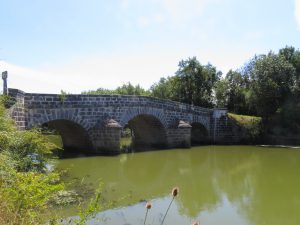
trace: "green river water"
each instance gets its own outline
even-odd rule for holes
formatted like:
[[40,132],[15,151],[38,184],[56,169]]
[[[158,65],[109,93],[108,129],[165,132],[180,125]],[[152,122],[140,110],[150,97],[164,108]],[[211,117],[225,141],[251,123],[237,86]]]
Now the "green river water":
[[[202,146],[189,149],[177,149],[127,154],[111,157],[84,157],[61,159],[57,161],[57,168],[68,171],[63,180],[75,189],[78,182],[92,189],[96,188],[101,180],[104,184],[103,197],[110,201],[119,200],[112,208],[98,213],[95,219],[90,220],[88,224],[104,224],[137,225],[143,224],[145,212],[145,201],[151,201],[153,206],[148,215],[147,224],[159,224],[171,199],[170,193],[173,187],[179,187],[180,191],[172,205],[164,224],[177,225],[190,224],[194,221],[199,221],[201,225],[300,225],[300,149],[294,148],[281,148],[246,146]],[[70,207],[58,210],[63,217],[76,216],[76,208]]]

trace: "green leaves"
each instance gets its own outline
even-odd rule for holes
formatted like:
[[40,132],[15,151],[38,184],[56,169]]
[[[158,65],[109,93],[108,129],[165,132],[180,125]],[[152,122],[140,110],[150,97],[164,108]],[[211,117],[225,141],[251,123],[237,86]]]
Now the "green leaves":
[[213,106],[213,88],[215,84],[219,79],[222,74],[217,71],[215,67],[210,64],[205,65],[201,65],[199,61],[194,57],[179,62],[179,67],[175,75],[166,79],[162,77],[159,82],[155,84],[150,88],[152,97],[155,97],[167,99],[195,105],[205,107],[209,107]]
[[133,86],[129,81],[128,83],[116,88],[117,89],[112,90],[101,88],[98,89],[94,91],[88,91],[82,92],[82,94],[101,95],[138,95],[147,96],[150,94],[149,91],[148,91],[144,89],[139,85]]
[[271,52],[267,55],[263,55],[258,58],[253,66],[250,70],[251,81],[250,88],[252,91],[253,95],[251,99],[255,105],[258,115],[262,116],[266,118],[275,113],[287,98],[287,97],[291,95],[295,88],[296,80],[296,71],[292,64],[285,60],[283,56],[275,54]]

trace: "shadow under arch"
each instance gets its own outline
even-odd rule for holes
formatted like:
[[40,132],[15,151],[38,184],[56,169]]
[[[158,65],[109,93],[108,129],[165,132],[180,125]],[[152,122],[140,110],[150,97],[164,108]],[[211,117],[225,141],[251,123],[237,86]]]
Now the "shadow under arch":
[[192,126],[191,133],[191,144],[194,145],[198,145],[209,144],[210,142],[209,137],[209,133],[205,126],[202,124],[198,122],[194,122],[190,125]]
[[140,114],[136,116],[129,120],[126,126],[130,128],[132,132],[132,148],[136,150],[157,149],[166,148],[167,144],[167,137],[165,128],[161,121],[156,117],[152,115],[148,114]]
[[58,119],[56,120],[52,120],[42,124],[42,127],[57,131],[61,137],[62,138],[63,148],[65,151],[72,152],[83,153],[87,152],[91,150],[91,142],[90,142],[88,133],[82,126],[75,122],[69,120],[63,119]]

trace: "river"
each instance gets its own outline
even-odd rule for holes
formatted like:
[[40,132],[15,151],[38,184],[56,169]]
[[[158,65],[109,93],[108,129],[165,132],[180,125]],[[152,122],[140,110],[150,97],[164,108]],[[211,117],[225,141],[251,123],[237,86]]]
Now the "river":
[[[56,165],[58,169],[68,171],[64,179],[70,188],[76,188],[78,183],[90,189],[96,189],[101,181],[103,185],[103,198],[111,202],[116,202],[111,208],[97,214],[96,218],[89,221],[89,224],[103,224],[142,225],[145,214],[145,201],[151,201],[153,205],[147,216],[147,224],[159,224],[171,200],[171,191],[173,187],[179,187],[179,194],[175,199],[167,216],[164,224],[190,224],[194,221],[199,221],[201,225],[300,225],[300,149],[294,148],[283,148],[248,146],[201,146],[188,149],[176,149],[127,154],[111,157],[82,157],[63,159],[59,159]],[[66,217],[77,215],[74,207],[59,209],[61,215]]]

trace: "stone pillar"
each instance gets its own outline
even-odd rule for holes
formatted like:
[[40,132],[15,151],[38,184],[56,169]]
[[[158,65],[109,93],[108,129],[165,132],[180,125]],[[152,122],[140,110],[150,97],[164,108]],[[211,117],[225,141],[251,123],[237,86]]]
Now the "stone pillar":
[[178,127],[179,133],[180,137],[181,135],[181,140],[182,146],[180,147],[190,148],[191,146],[191,130],[192,126],[188,123],[183,121],[179,121]]
[[179,121],[178,125],[174,128],[169,128],[167,131],[168,143],[168,147],[171,148],[175,148],[179,147],[190,148],[191,146],[191,130],[192,126],[188,123],[183,121]]
[[112,155],[119,154],[120,152],[120,148],[121,130],[122,128],[120,124],[116,121],[112,119],[106,121],[103,127],[98,130],[94,130],[93,133],[92,137],[93,141],[93,146],[96,153],[98,153],[108,155]]
[[25,103],[25,94],[23,91],[16,89],[10,89],[12,88],[8,89],[8,95],[11,97],[14,104],[9,108],[9,113],[11,117],[15,120],[17,128],[20,130],[24,130],[26,127],[26,122]]
[[7,71],[3,71],[5,72],[2,72],[3,86],[3,95],[7,95],[8,94],[7,83],[7,78],[8,76]]
[[[213,129],[210,130],[212,131],[211,135],[213,138],[213,142],[216,143],[225,143],[224,134],[225,129],[224,128],[228,125],[226,124],[227,118],[228,109],[214,109],[212,118],[213,122],[212,120]],[[224,117],[225,119],[225,124],[224,121]]]

